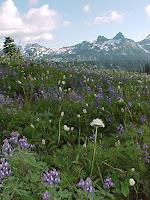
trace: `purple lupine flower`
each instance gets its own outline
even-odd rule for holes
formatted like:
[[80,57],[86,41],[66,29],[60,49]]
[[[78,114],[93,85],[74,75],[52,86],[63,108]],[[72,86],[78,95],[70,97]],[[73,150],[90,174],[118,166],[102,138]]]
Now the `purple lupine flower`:
[[110,86],[109,89],[109,96],[111,97],[115,97],[116,93],[115,88],[112,86]]
[[22,139],[19,139],[18,145],[19,143],[20,147],[25,148],[29,148],[30,146],[30,145],[27,141],[27,139],[24,135]]
[[107,177],[108,178],[104,179],[104,184],[107,188],[108,189],[112,187],[115,187],[115,183],[111,182],[111,178]]
[[145,142],[143,145],[143,149],[148,149],[149,147]]
[[146,115],[144,113],[140,118],[141,123],[142,122],[146,122]]
[[56,100],[54,101],[58,100],[58,94],[54,93],[52,97],[52,99]]
[[5,158],[1,158],[0,161],[1,165],[0,163],[0,188],[4,187],[3,186],[2,181],[5,177],[8,177],[13,174],[13,171],[9,169],[10,165],[8,161],[7,162]]
[[43,200],[49,200],[51,196],[49,192],[48,191],[44,191],[46,192],[43,194]]
[[76,185],[79,187],[84,188],[85,191],[92,195],[93,194],[95,189],[92,185],[92,181],[90,177],[88,177],[85,182],[83,179],[80,179],[80,182]]
[[130,102],[128,102],[127,107],[127,109],[130,109],[132,107],[132,103]]
[[39,97],[38,93],[34,93],[34,98],[36,101]]
[[148,152],[146,151],[144,152],[145,154],[144,160],[148,163],[150,163],[150,156]]
[[20,135],[17,131],[15,132],[13,132],[10,134],[11,136],[9,140],[9,142],[11,142],[15,144],[18,144],[18,138]]
[[49,171],[45,171],[43,174],[43,179],[46,183],[51,185],[55,184],[59,184],[63,182],[61,181],[60,177],[59,172],[56,171],[56,169],[54,169],[48,172]]
[[4,155],[5,158],[8,156],[12,157],[13,149],[12,150],[12,145],[10,144],[8,139],[4,139],[3,142],[3,144],[1,148],[3,149],[1,150],[3,155]]
[[21,104],[23,103],[23,100],[22,95],[19,95],[18,99],[18,103]]
[[108,97],[107,95],[106,100],[107,104],[110,105],[111,103],[111,97]]
[[84,188],[84,185],[85,183],[83,179],[80,179],[80,182],[76,185],[79,187]]
[[138,150],[142,149],[141,148],[139,144],[136,148]]
[[124,130],[124,128],[122,124],[120,124],[117,128],[118,133],[122,133]]
[[7,110],[6,108],[6,112],[9,116],[11,114],[11,110],[8,108]]
[[112,121],[111,117],[110,116],[106,116],[106,122],[111,123]]

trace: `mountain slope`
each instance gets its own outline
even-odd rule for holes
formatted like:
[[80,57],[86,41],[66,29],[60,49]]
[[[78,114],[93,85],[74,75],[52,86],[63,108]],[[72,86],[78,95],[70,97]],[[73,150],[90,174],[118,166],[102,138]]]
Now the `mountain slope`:
[[138,43],[138,44],[146,53],[150,53],[150,35],[148,35],[145,39]]
[[52,49],[41,46],[37,44],[28,44],[23,48],[21,48],[21,51],[24,56],[25,57],[29,57],[43,59],[48,59],[56,61],[61,61],[68,60],[66,61],[76,60],[81,61],[88,60],[93,61],[98,60],[96,61],[103,60],[149,60],[150,58],[150,35],[145,39],[140,42],[137,43],[130,39],[124,37],[124,35],[120,32],[112,39],[108,39],[103,36],[98,36],[97,40],[91,41],[84,41],[81,43],[77,44],[73,46],[65,47],[58,49]]

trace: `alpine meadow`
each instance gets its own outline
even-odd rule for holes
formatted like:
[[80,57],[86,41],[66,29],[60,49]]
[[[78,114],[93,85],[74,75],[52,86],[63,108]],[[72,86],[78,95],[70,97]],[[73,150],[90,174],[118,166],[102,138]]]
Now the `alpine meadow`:
[[[23,1],[15,0],[1,0],[0,5],[0,200],[150,200],[150,35],[148,28],[150,24],[150,4],[149,0],[140,1],[128,0],[122,3],[118,0],[112,3],[108,0],[103,1],[93,0],[74,1],[66,0],[61,1],[35,0]],[[139,20],[137,26],[135,19]]]

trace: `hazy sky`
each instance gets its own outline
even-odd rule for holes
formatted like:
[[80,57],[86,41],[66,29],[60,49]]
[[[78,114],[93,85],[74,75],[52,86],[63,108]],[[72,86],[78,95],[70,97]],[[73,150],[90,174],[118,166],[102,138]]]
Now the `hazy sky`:
[[118,32],[122,32],[126,38],[130,38],[136,41],[140,41],[150,34],[150,0],[0,0],[0,45],[2,45],[2,41],[4,41],[5,36],[10,36],[16,40],[14,41],[18,44],[24,45],[28,43],[34,43],[36,42],[47,47],[60,47],[73,45],[84,40],[95,40],[99,35],[103,35],[108,38],[113,38]]

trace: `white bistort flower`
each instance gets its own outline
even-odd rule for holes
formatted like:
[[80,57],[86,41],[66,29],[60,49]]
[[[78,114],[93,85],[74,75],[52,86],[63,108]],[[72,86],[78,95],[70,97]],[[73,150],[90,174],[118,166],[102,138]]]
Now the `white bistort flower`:
[[104,129],[105,126],[102,120],[97,118],[93,120],[90,124],[92,126],[96,126],[103,127]]
[[102,107],[103,112],[104,111],[104,107]]
[[79,114],[77,114],[77,118],[80,118],[82,116]]
[[67,125],[64,125],[64,130],[68,132],[70,129]]
[[65,81],[62,81],[62,85],[65,85]]
[[60,86],[59,88],[59,92],[62,92],[62,88]]
[[46,140],[42,139],[42,145],[45,145],[45,141]]
[[22,84],[22,82],[18,80],[18,84]]
[[31,124],[31,128],[34,128],[34,126],[35,125]]
[[85,109],[83,109],[83,113],[86,114],[87,112],[87,110]]
[[135,169],[136,168],[131,168],[131,172],[132,170],[134,173]]
[[135,184],[135,180],[132,178],[129,179],[130,186],[134,186]]
[[64,112],[62,110],[61,115],[62,118],[64,116]]

